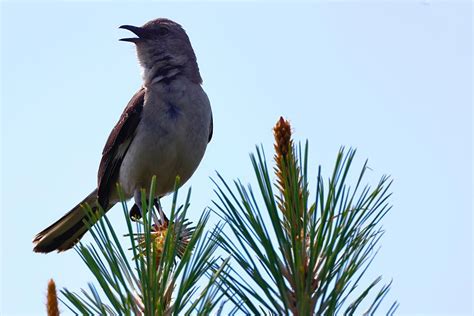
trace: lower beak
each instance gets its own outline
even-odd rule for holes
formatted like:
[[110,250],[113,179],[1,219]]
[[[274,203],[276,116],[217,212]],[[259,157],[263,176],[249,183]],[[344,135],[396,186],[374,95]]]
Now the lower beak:
[[135,38],[121,38],[120,41],[124,41],[136,43],[142,40],[147,38],[147,36],[149,33],[149,31],[141,27],[138,27],[130,25],[123,25],[119,27],[119,28],[128,30],[134,33],[134,34],[138,36]]

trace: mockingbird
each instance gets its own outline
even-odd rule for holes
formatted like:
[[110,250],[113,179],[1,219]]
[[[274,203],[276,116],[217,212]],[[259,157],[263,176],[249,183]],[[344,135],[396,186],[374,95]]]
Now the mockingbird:
[[143,85],[130,100],[119,120],[109,136],[102,153],[98,174],[98,187],[74,208],[53,224],[36,235],[33,241],[35,244],[34,251],[46,253],[56,250],[60,252],[72,248],[88,230],[84,222],[86,215],[80,204],[88,203],[93,209],[101,206],[106,212],[119,201],[115,183],[119,183],[127,199],[134,198],[135,204],[132,210],[141,209],[141,189],[149,186],[152,176],[157,175],[156,198],[160,198],[173,190],[176,176],[180,176],[181,184],[187,181],[199,165],[213,132],[212,114],[209,100],[201,86],[202,82],[196,58],[187,35],[180,25],[168,19],[160,18],[150,21],[141,27],[126,25],[119,26],[134,33],[137,37],[120,39],[135,44],[139,62],[143,69]]

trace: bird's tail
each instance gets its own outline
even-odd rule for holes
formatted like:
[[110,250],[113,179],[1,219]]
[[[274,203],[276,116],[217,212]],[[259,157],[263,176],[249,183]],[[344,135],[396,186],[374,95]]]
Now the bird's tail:
[[88,217],[86,210],[81,207],[86,203],[90,205],[94,211],[97,209],[97,189],[96,189],[70,211],[57,221],[36,235],[32,242],[35,243],[34,252],[47,253],[57,250],[59,252],[67,250],[73,247],[82,237],[88,230],[88,226],[84,222]]

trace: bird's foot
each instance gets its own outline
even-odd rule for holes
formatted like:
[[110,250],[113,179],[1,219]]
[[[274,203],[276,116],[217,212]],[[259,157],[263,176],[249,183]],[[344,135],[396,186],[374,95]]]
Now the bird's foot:
[[154,201],[154,205],[158,211],[159,218],[156,218],[155,220],[156,224],[161,224],[161,225],[165,224],[168,225],[169,221],[161,206],[160,200],[157,197]]
[[139,206],[136,204],[134,204],[132,208],[131,208],[129,212],[129,216],[132,221],[139,221],[142,217],[142,213]]

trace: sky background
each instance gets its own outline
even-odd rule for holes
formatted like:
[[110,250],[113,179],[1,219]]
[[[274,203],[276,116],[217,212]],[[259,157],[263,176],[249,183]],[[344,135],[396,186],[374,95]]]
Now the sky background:
[[[322,165],[325,176],[329,176],[340,145],[356,147],[358,152],[353,172],[357,173],[367,157],[371,170],[366,180],[374,185],[384,173],[394,178],[392,209],[383,222],[386,233],[381,242],[382,247],[367,277],[383,276],[385,282],[394,281],[387,303],[398,299],[400,315],[472,315],[472,252],[472,6],[470,2],[407,1],[400,3],[351,2],[285,3],[274,4],[249,2],[159,3],[51,2],[39,4],[10,2],[1,3],[1,292],[1,315],[32,315],[44,313],[44,295],[48,279],[54,277],[59,288],[77,290],[93,279],[75,252],[43,255],[33,253],[31,241],[36,233],[60,217],[94,188],[101,151],[107,137],[129,99],[140,86],[141,79],[133,45],[117,41],[128,33],[116,27],[123,24],[140,25],[155,17],[168,17],[182,24],[187,31],[197,55],[205,89],[211,101],[214,118],[214,137],[198,170],[185,187],[193,188],[191,220],[197,220],[200,213],[215,197],[211,180],[217,170],[227,179],[239,178],[245,183],[255,183],[248,156],[256,144],[263,143],[268,158],[272,156],[272,127],[281,114],[292,122],[296,141],[309,140],[314,186],[317,166]],[[109,213],[118,230],[124,229],[120,206]],[[162,200],[166,210],[170,204],[170,197]]]

